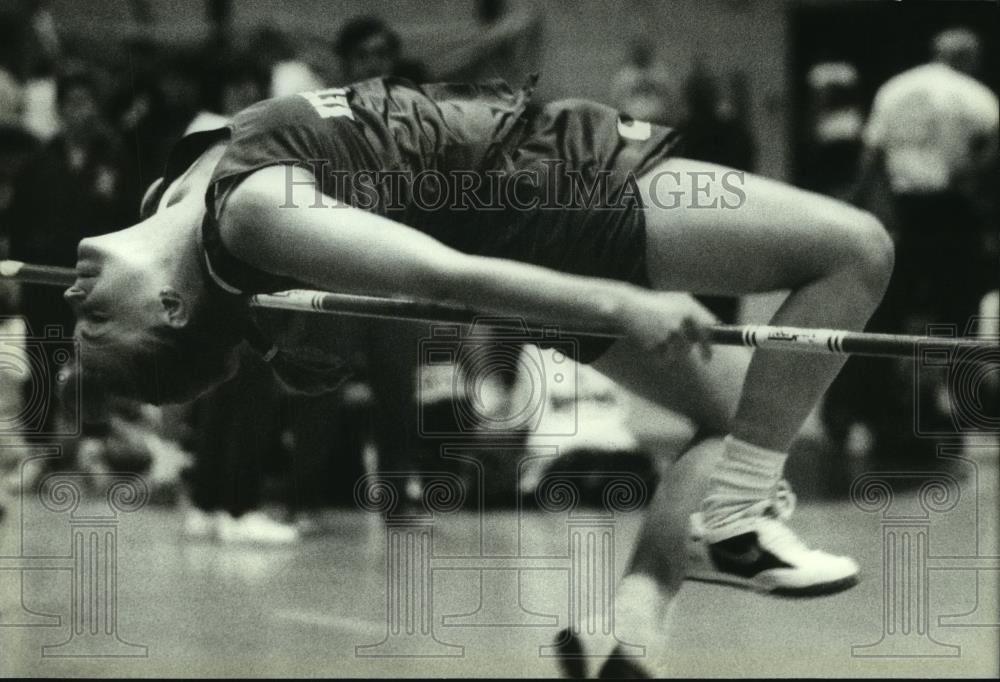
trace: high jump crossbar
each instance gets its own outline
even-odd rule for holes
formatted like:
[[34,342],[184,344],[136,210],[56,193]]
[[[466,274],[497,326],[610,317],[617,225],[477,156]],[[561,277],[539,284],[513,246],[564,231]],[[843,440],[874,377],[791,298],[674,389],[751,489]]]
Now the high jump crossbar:
[[[1000,362],[1000,347],[995,339],[853,332],[842,330],[760,325],[712,325],[707,330],[712,344],[830,354],[916,358],[924,349],[950,353],[951,361]],[[612,327],[574,328],[553,324],[524,323],[515,318],[489,317],[476,310],[433,302],[296,289],[272,294],[254,295],[249,302],[253,307],[374,318],[458,324],[471,324],[479,319],[495,327],[506,327],[533,333],[616,338],[624,336],[622,330]],[[31,264],[10,260],[0,261],[0,278],[35,284],[70,287],[76,276],[72,268]]]

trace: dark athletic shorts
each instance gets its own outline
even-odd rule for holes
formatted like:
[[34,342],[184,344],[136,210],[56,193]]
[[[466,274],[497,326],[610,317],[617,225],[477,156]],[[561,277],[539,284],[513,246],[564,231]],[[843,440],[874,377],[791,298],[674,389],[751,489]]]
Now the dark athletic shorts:
[[[615,109],[586,100],[564,100],[547,104],[529,118],[527,126],[507,157],[519,190],[516,194],[518,206],[535,205],[531,210],[507,210],[500,217],[482,213],[477,217],[482,226],[469,252],[527,262],[574,274],[625,281],[648,288],[645,215],[636,180],[674,153],[680,140],[674,130],[621,118]],[[604,353],[614,340],[583,336],[575,338],[580,362],[590,363]]]

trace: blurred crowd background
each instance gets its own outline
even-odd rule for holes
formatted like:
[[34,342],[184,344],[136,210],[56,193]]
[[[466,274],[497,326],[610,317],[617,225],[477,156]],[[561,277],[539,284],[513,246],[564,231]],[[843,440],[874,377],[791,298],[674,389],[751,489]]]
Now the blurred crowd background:
[[[988,329],[966,327],[976,315],[993,315],[999,268],[996,226],[996,3],[992,2],[836,2],[817,0],[559,0],[289,0],[282,2],[211,0],[0,0],[0,257],[72,267],[79,239],[134,224],[143,192],[161,173],[169,148],[185,133],[265,99],[389,74],[424,82],[504,78],[515,86],[539,72],[538,100],[583,96],[616,106],[633,117],[679,128],[686,138],[684,155],[774,177],[855,203],[879,214],[897,240],[897,279],[871,330],[922,333],[936,323],[962,335]],[[496,354],[488,377],[455,377],[456,367],[429,367],[418,351],[429,329],[406,323],[316,319],[276,312],[262,324],[334,337],[354,376],[336,392],[318,398],[290,393],[274,380],[266,365],[248,351],[238,377],[194,404],[169,408],[122,403],[105,420],[78,425],[87,400],[63,389],[63,354],[73,321],[58,289],[0,281],[0,467],[8,490],[31,484],[49,468],[144,472],[165,503],[179,506],[188,536],[238,542],[291,542],[324,528],[324,511],[353,504],[353,485],[366,470],[410,472],[413,499],[420,497],[420,470],[447,468],[429,431],[469,440],[530,411],[507,448],[481,463],[495,489],[490,504],[511,504],[510,491],[526,492],[541,472],[517,466],[527,448],[543,443],[560,447],[560,466],[654,470],[629,421],[631,399],[583,366],[569,392],[533,396],[527,366],[544,374],[553,357],[528,349]],[[915,374],[908,363],[852,359],[825,403],[812,438],[823,462],[792,482],[815,494],[843,495],[852,474],[867,466],[935,466],[934,447],[942,438],[984,425],[957,424],[947,369]],[[765,321],[773,299],[704,300],[725,321]],[[59,458],[24,460],[33,443],[58,441]],[[995,372],[982,394],[995,413]],[[921,95],[930,80],[941,97]]]

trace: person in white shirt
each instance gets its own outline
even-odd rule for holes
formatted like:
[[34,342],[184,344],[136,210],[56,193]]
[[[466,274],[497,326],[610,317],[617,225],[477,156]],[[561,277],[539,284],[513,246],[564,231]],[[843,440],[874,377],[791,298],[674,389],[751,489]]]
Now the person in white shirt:
[[[884,83],[875,95],[872,110],[863,134],[864,148],[857,203],[865,203],[876,186],[883,187],[891,215],[883,217],[896,242],[896,263],[890,287],[869,329],[927,333],[929,324],[951,324],[962,335],[987,291],[996,287],[997,272],[994,191],[998,133],[998,99],[995,93],[973,76],[979,71],[981,51],[979,38],[967,28],[952,28],[939,33],[932,42],[933,61],[902,72]],[[890,383],[869,378],[874,392],[891,391],[886,400],[898,404],[896,411],[879,408],[887,422],[883,432],[898,432],[899,419],[914,420],[913,405],[904,404],[913,391],[898,384],[912,379],[908,369],[905,377],[895,376]],[[932,419],[936,427],[949,428],[947,390],[942,381],[927,381],[927,374],[921,380],[920,420]],[[912,463],[916,450],[925,447],[925,456],[934,457],[934,441],[913,441],[911,436],[892,436],[888,443],[879,437],[880,428],[875,424],[877,450],[888,457],[894,453]],[[934,414],[927,412],[929,405],[941,405]]]
[[637,120],[659,124],[676,126],[684,120],[686,116],[680,84],[667,66],[655,58],[653,45],[643,40],[637,40],[631,45],[625,62],[614,78],[611,85],[611,99],[619,111]]
[[878,90],[864,136],[868,149],[881,153],[890,186],[894,194],[923,195],[965,190],[988,165],[996,152],[998,121],[998,98],[992,91],[972,76],[978,70],[980,50],[978,38],[966,29],[951,29],[938,34],[933,43],[934,61],[908,70],[890,79]]

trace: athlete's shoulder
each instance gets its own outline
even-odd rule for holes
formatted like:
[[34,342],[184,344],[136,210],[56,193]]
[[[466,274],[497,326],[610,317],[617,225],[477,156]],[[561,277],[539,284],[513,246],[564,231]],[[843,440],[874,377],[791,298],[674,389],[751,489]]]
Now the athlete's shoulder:
[[237,129],[261,122],[285,123],[303,116],[311,111],[308,105],[309,98],[314,96],[324,90],[316,90],[284,95],[259,101],[233,115],[232,126]]
[[234,115],[230,125],[234,140],[253,140],[290,134],[294,131],[312,130],[317,135],[329,134],[336,128],[339,121],[355,121],[355,112],[348,100],[348,90],[344,86],[307,91],[263,100],[252,105]]

